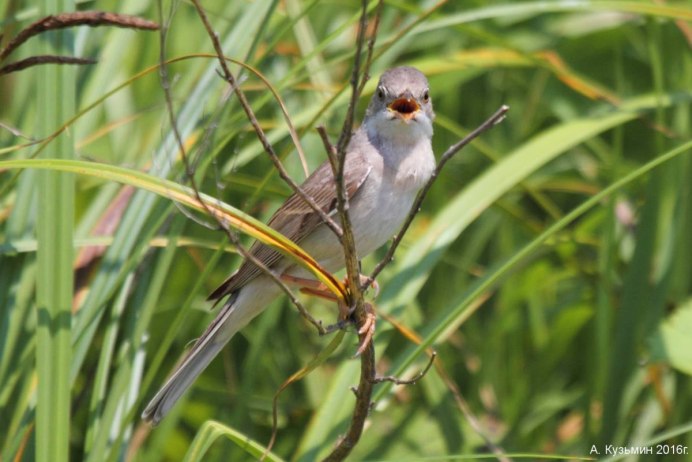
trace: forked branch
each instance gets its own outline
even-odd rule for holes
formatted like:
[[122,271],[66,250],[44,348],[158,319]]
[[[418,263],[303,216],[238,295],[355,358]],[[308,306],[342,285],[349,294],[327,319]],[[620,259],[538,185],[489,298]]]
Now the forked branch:
[[402,227],[395,237],[386,254],[377,265],[371,274],[362,284],[362,288],[369,286],[386,266],[390,263],[397,248],[418,212],[428,192],[436,180],[445,164],[457,153],[472,141],[486,131],[503,121],[509,109],[508,105],[503,105],[484,122],[461,140],[448,148],[440,158],[433,173],[430,178],[419,193],[406,218]]

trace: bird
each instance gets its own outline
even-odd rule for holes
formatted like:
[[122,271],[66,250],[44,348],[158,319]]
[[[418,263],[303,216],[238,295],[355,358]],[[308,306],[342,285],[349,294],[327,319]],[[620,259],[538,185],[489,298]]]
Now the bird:
[[[436,166],[432,145],[434,114],[428,79],[415,67],[402,66],[389,69],[382,73],[360,126],[353,134],[345,150],[344,182],[349,201],[349,213],[358,260],[377,250],[392,238],[402,225],[420,190],[431,177]],[[225,299],[216,317],[174,368],[171,374],[143,411],[142,418],[153,426],[157,425],[232,337],[282,293],[282,289],[267,275],[249,260],[248,259],[209,296],[209,300],[218,302]],[[327,271],[336,272],[345,266],[345,257],[339,240],[310,205],[297,194],[292,194],[277,210],[268,222],[269,226],[300,245]],[[331,165],[326,160],[299,186],[329,217],[338,218],[335,182]],[[312,278],[310,273],[271,247],[257,242],[248,251],[275,274],[292,281],[307,281]]]

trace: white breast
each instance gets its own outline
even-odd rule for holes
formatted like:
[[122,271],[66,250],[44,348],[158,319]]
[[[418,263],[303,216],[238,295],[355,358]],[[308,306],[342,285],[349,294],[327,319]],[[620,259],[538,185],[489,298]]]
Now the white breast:
[[[358,255],[361,259],[371,253],[388,241],[401,227],[420,189],[430,177],[436,165],[429,138],[423,138],[415,145],[381,145],[376,149],[368,145],[368,158],[373,168],[368,177],[351,201],[349,211]],[[343,251],[330,230],[322,226],[300,244],[329,271],[337,271],[344,266]]]
[[374,173],[383,172],[379,181],[376,175],[371,175],[363,186],[352,206],[351,213],[355,240],[359,256],[366,256],[381,246],[397,232],[405,219],[420,189],[428,179],[434,167],[434,160],[431,149],[418,146],[416,155],[406,155],[401,157],[399,163],[392,168],[384,161],[381,169],[374,169]]

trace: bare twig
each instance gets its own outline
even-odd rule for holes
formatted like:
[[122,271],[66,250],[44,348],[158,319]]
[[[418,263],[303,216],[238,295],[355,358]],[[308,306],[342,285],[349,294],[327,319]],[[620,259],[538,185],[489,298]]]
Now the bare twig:
[[242,246],[238,237],[227,224],[201,197],[194,173],[189,161],[183,141],[178,128],[172,101],[165,57],[165,40],[167,28],[163,27],[161,32],[160,57],[160,70],[165,97],[171,125],[186,170],[186,174],[199,204],[203,207],[207,214],[212,217],[234,245],[243,258],[251,262],[274,281],[286,294],[299,311],[317,330],[322,335],[326,333],[322,323],[311,316],[285,283],[269,268]]
[[295,193],[302,199],[319,215],[321,219],[332,231],[341,242],[343,233],[341,229],[314,200],[311,196],[307,195],[293,179],[288,174],[261,127],[244,93],[237,84],[236,80],[228,67],[218,36],[214,31],[205,12],[199,3],[199,0],[191,0],[195,7],[213,44],[215,50],[225,79],[233,90],[239,102],[255,131],[258,138],[264,149],[268,154],[283,181],[287,183]]
[[368,44],[366,56],[366,62],[363,68],[363,76],[358,91],[359,95],[362,93],[365,86],[370,77],[369,72],[374,54],[374,47],[379,27],[384,0],[379,0],[378,3],[373,20],[373,24],[370,39],[368,40]]
[[[325,460],[330,461],[336,461],[343,460],[350,452],[360,437],[364,423],[371,405],[372,385],[379,382],[375,375],[374,360],[374,348],[371,343],[361,357],[361,378],[356,392],[356,402],[354,412],[348,432],[342,439],[334,450]],[[422,201],[443,167],[449,159],[472,140],[479,135],[501,121],[508,110],[508,106],[502,106],[493,116],[459,142],[449,148],[442,156],[431,178],[420,192],[404,224],[382,262],[376,268],[372,275],[361,286],[362,290],[373,282],[377,275],[391,259],[395,250],[420,208]],[[400,379],[390,378],[394,381]],[[368,365],[372,362],[372,368]],[[388,377],[384,381],[390,381]],[[360,335],[362,340],[364,335]]]
[[[486,434],[485,430],[466,402],[452,378],[447,374],[442,361],[435,361],[435,367],[436,371],[448,388],[461,412],[466,420],[479,436],[484,440],[486,447],[492,451],[500,462],[510,462],[503,449],[492,441]],[[416,332],[401,323],[389,315],[383,314],[383,317],[398,331],[415,344],[420,345],[423,341],[422,337]],[[490,295],[486,294],[478,299],[476,306],[472,311],[479,308]],[[427,348],[426,351],[431,357],[432,364],[432,357],[437,353],[431,348]]]
[[0,122],[0,129],[3,129],[9,132],[13,135],[17,137],[20,137],[27,140],[32,143],[34,143],[37,141],[26,135],[21,132],[18,128],[14,127],[2,122]]
[[77,26],[86,25],[91,27],[102,26],[111,26],[149,30],[158,30],[158,24],[135,16],[114,13],[97,11],[83,11],[81,12],[72,12],[46,16],[31,24],[19,32],[0,52],[0,61],[2,61],[22,44],[32,37],[48,30],[54,30]]
[[328,333],[332,333],[346,328],[353,323],[350,319],[338,319],[334,324],[328,325],[325,328],[326,332]]
[[[327,462],[342,461],[348,456],[359,440],[371,407],[371,400],[374,384],[373,379],[376,375],[375,362],[375,352],[373,343],[369,342],[363,353],[360,357],[361,367],[359,383],[354,392],[356,396],[356,403],[349,427],[346,434],[341,438],[336,447],[323,461]],[[358,337],[363,341],[366,334],[363,334]]]
[[[367,316],[360,281],[360,277],[354,239],[348,212],[348,198],[346,192],[344,177],[344,169],[346,149],[351,138],[355,108],[368,75],[377,34],[375,29],[369,41],[368,54],[363,72],[363,82],[359,85],[360,63],[367,25],[367,0],[363,0],[358,32],[351,83],[352,92],[346,116],[336,148],[337,159],[337,169],[333,165],[337,198],[337,209],[344,232],[343,246],[350,292],[350,304],[355,307],[353,315],[358,326],[366,322]],[[350,424],[346,433],[333,450],[324,460],[329,462],[345,460],[361,437],[365,422],[371,408],[371,400],[374,384],[373,380],[376,376],[374,344],[371,340],[369,332],[359,330],[361,372],[358,386],[355,392],[356,400]],[[380,0],[374,21],[377,27],[382,9],[382,0]],[[323,130],[323,140],[328,153],[332,152],[326,134]]]
[[384,268],[392,261],[395,252],[403,237],[420,209],[420,207],[428,192],[446,163],[451,158],[464,147],[481,134],[502,121],[505,117],[510,107],[504,104],[490,117],[478,127],[457,143],[449,147],[441,157],[433,173],[418,195],[416,200],[412,206],[409,213],[400,230],[397,234],[384,257],[376,266],[372,273],[364,282],[361,286],[363,289],[370,285]]
[[317,127],[318,134],[320,135],[324,148],[333,171],[336,171],[338,167],[337,153],[335,147],[331,142],[324,126],[322,125]]
[[[268,90],[272,93],[284,117],[285,122],[304,171],[305,177],[309,176],[309,170],[298,132],[295,128],[289,114],[286,106],[280,95],[267,78],[257,69],[244,62],[230,58],[224,56],[224,59],[240,66],[251,72],[263,82]],[[218,75],[226,81],[225,77],[220,71],[216,71]],[[225,98],[227,98],[233,90],[229,87]]]
[[353,307],[354,317],[358,323],[365,322],[364,302],[359,280],[359,268],[351,222],[348,212],[349,206],[349,199],[347,194],[344,168],[345,164],[347,146],[351,139],[355,113],[355,108],[360,95],[360,86],[359,81],[361,62],[361,55],[364,43],[367,24],[367,8],[368,0],[362,0],[362,10],[357,33],[356,49],[350,83],[352,90],[350,99],[339,139],[336,146],[336,156],[337,164],[335,169],[332,163],[332,168],[335,180],[335,185],[337,204],[337,211],[343,230],[342,246],[344,253],[349,291],[349,304]]
[[346,114],[339,139],[337,143],[337,151],[340,157],[339,162],[339,169],[343,171],[343,164],[345,161],[344,152],[350,140],[355,117],[355,110],[360,94],[360,84],[361,56],[364,43],[367,25],[367,0],[362,0],[362,10],[358,28],[356,44],[356,50],[354,56],[354,62],[350,80],[352,90]]
[[8,74],[14,72],[20,71],[33,66],[46,64],[77,65],[95,64],[97,61],[93,59],[72,57],[68,56],[48,55],[41,55],[37,56],[34,56],[11,63],[4,66],[0,67],[0,75]]
[[487,436],[481,424],[462,395],[456,384],[447,373],[442,362],[436,362],[436,371],[451,392],[458,407],[468,423],[474,430],[484,441],[486,446],[496,457],[501,462],[511,462],[511,460],[505,453],[502,447],[499,446]]
[[399,385],[413,385],[425,376],[428,372],[432,366],[438,354],[433,350],[429,360],[429,361],[425,368],[417,374],[411,379],[401,379],[397,377],[393,376],[378,376],[371,380],[375,383],[390,382]]

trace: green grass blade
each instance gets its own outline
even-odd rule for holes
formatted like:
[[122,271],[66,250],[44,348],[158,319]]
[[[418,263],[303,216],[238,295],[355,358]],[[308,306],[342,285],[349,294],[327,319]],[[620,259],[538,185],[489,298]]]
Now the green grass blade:
[[[432,268],[440,259],[448,247],[466,227],[494,202],[513,187],[523,181],[532,173],[575,146],[603,132],[632,120],[639,115],[639,111],[656,106],[656,96],[645,96],[625,103],[622,110],[612,112],[599,116],[568,121],[543,132],[512,152],[476,179],[466,188],[450,200],[444,209],[438,213],[434,221],[426,232],[407,252],[396,266],[396,277],[384,286],[380,298],[380,306],[393,310],[401,309],[418,293],[429,275]],[[671,96],[664,100],[666,104],[673,104],[675,99]]]
[[[134,186],[204,212],[204,207],[198,203],[194,192],[189,188],[174,182],[134,170],[82,161],[40,160],[28,159],[30,160],[0,161],[0,168],[32,168],[73,172],[111,180]],[[296,244],[265,224],[251,216],[227,204],[221,202],[201,192],[200,196],[207,206],[217,213],[233,227],[275,248],[291,258],[296,262],[310,271],[331,290],[336,294],[343,293],[340,282],[330,274],[324,271],[314,259]]]
[[[71,335],[73,282],[73,236],[75,195],[73,174],[54,171],[43,171],[38,175],[37,266],[37,342],[36,355],[38,387],[36,409],[36,449],[38,462],[61,462],[69,460],[71,386],[69,372],[71,357]],[[38,72],[38,98],[41,130],[45,132],[54,129],[75,112],[76,70],[69,66],[41,66]],[[71,55],[73,48],[71,34],[65,31],[50,32],[50,39],[43,39],[41,54]],[[62,136],[49,145],[43,155],[47,157],[69,159],[74,157],[73,139],[68,136]],[[41,7],[43,14],[74,10],[74,4],[71,0],[56,1],[46,0]]]
[[[408,353],[400,355],[399,359],[392,368],[392,375],[400,375],[408,365],[421,355],[425,349],[435,343],[440,334],[444,332],[447,326],[456,322],[455,318],[465,315],[466,310],[474,300],[495,284],[499,279],[536,250],[559,231],[592,208],[599,204],[602,200],[634,180],[638,179],[657,167],[679,156],[692,153],[692,140],[657,157],[609,186],[574,209],[552,225],[537,237],[513,255],[495,271],[485,277],[457,303],[451,304],[454,308],[443,313],[441,317],[428,323],[425,332],[424,340],[420,345],[409,348]],[[375,392],[374,400],[380,400],[392,386],[387,383]]]
[[[206,453],[216,440],[223,437],[229,440],[255,458],[259,458],[264,454],[266,449],[256,442],[250,439],[242,433],[218,422],[212,421],[207,421],[200,429],[184,458],[182,462],[197,462],[206,460]],[[270,452],[266,454],[265,460],[273,462],[282,462],[281,458]]]

